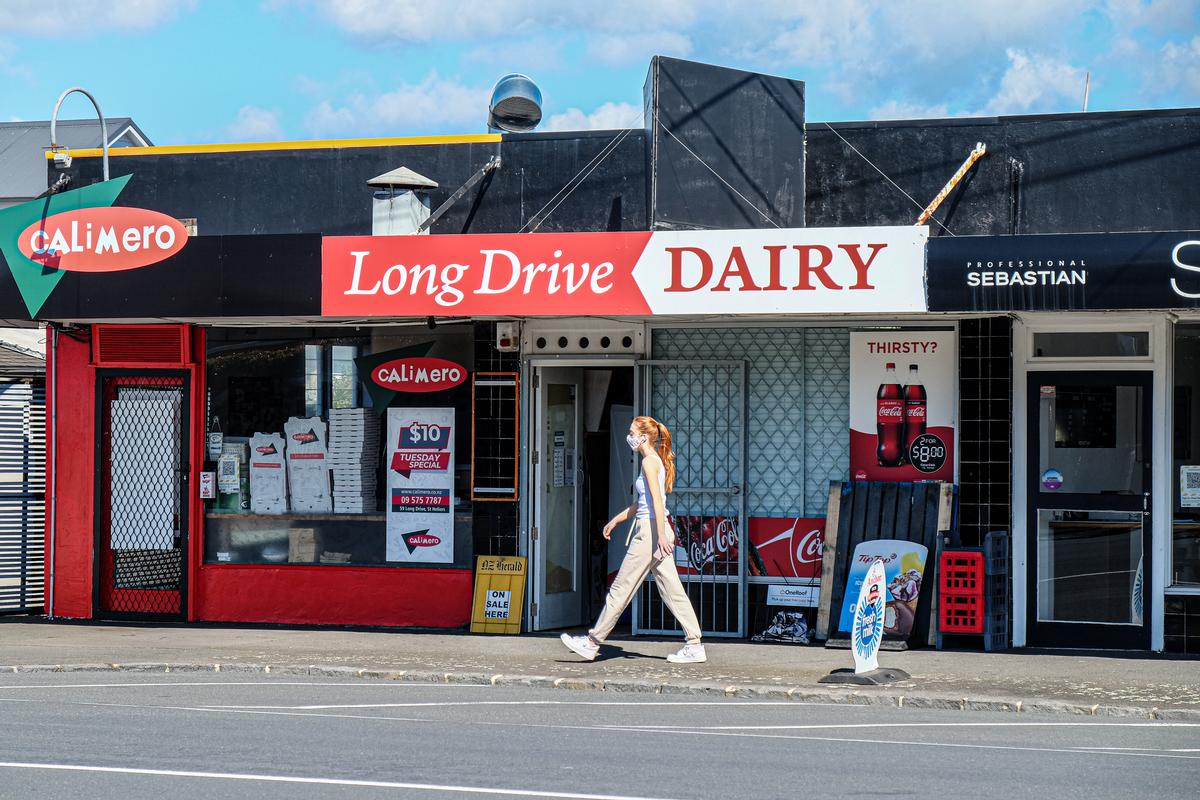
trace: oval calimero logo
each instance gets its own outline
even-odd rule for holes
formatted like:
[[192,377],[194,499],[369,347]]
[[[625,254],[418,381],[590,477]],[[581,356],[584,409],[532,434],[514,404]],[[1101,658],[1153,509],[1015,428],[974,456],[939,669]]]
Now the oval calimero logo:
[[433,392],[452,388],[464,382],[468,374],[466,368],[449,360],[432,357],[397,358],[375,367],[371,372],[371,378],[378,386],[398,392]]
[[65,211],[36,221],[21,233],[18,242],[20,252],[33,262],[55,269],[73,272],[100,273],[122,271],[148,266],[168,258],[181,250],[188,240],[187,229],[177,220],[165,214],[144,209],[120,207],[97,207]]

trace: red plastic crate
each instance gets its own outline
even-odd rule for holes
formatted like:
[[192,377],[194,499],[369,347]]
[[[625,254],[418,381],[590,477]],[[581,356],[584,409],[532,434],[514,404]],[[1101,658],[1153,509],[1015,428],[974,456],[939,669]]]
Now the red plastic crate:
[[940,626],[941,633],[960,634],[983,634],[985,629],[985,602],[983,596],[944,595],[939,598]]
[[939,590],[941,596],[961,596],[982,597],[985,589],[985,562],[983,552],[946,550],[941,554],[939,566]]

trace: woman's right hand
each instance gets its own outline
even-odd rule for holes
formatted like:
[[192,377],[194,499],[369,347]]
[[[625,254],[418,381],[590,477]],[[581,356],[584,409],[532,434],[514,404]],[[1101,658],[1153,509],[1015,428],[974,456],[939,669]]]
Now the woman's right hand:
[[616,520],[611,520],[603,527],[603,537],[607,540],[611,539],[612,532],[616,525]]

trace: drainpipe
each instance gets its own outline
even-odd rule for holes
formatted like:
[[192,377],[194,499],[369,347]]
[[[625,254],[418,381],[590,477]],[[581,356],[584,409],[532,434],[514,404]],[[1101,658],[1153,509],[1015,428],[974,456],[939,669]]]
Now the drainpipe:
[[106,120],[94,96],[88,91],[80,87],[72,87],[62,93],[55,105],[51,118],[51,129],[50,133],[51,143],[50,148],[52,152],[60,149],[56,137],[56,123],[59,110],[66,97],[72,93],[77,92],[83,94],[92,102],[100,121],[102,133],[101,149],[102,153],[103,181],[109,181],[109,161],[108,132]]
[[50,324],[51,338],[51,353],[50,396],[51,410],[49,448],[47,455],[50,469],[49,548],[49,573],[46,603],[47,617],[54,619],[55,577],[55,563],[57,524],[56,514],[58,465],[55,456],[57,449],[57,413],[58,407],[57,388],[58,328]]

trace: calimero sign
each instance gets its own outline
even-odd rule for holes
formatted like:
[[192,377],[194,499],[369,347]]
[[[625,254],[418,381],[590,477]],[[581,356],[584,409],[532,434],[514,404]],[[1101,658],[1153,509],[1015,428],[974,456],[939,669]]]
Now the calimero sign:
[[178,220],[155,211],[112,205],[132,176],[122,177],[42,198],[0,211],[0,249],[31,317],[35,316],[66,273],[108,273],[141,268],[163,261],[181,250],[188,240],[187,230]]
[[928,228],[915,226],[711,231],[356,237],[324,237],[322,259],[322,312],[324,316],[564,315],[753,314],[776,313],[912,312],[925,311],[924,268]]

